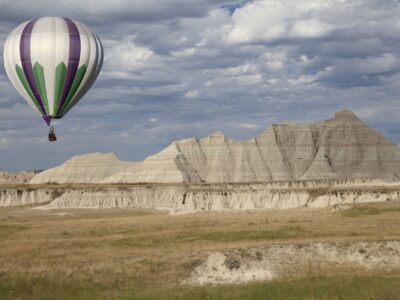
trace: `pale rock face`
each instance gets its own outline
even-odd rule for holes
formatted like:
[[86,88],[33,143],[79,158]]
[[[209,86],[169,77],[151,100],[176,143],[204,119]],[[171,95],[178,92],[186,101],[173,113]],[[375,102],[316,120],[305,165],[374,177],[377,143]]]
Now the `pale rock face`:
[[138,164],[122,172],[113,175],[102,182],[107,183],[127,183],[131,182],[140,183],[152,182],[165,183],[200,182],[202,180],[199,176],[186,160],[186,158],[179,152],[175,143],[172,144],[156,155],[150,156],[144,160],[141,164]]
[[93,209],[102,208],[149,208],[169,211],[174,204],[177,196],[182,194],[181,189],[174,187],[168,187],[150,188],[141,186],[128,189],[122,189],[112,188],[92,190],[68,190],[46,206],[41,207],[45,209],[72,208],[89,208]]
[[223,284],[242,283],[257,280],[273,280],[304,276],[306,270],[312,270],[322,274],[331,274],[333,270],[337,271],[341,270],[345,272],[353,268],[362,271],[381,270],[390,273],[400,270],[400,241],[359,241],[347,242],[327,242],[292,244],[275,244],[267,246],[237,249],[226,249],[209,252],[207,258],[192,271],[191,275],[185,278],[182,284],[197,285]]
[[94,208],[149,208],[166,210],[172,213],[189,213],[203,211],[234,211],[260,209],[285,209],[303,207],[319,208],[328,207],[339,209],[354,203],[400,201],[400,183],[387,183],[374,180],[345,180],[341,181],[315,180],[311,181],[257,183],[235,183],[214,185],[206,184],[181,185],[177,184],[150,184],[118,186],[77,186],[73,188],[52,186],[35,188],[0,188],[0,206],[30,205],[39,206],[44,209]]
[[59,166],[43,172],[35,176],[30,182],[30,184],[55,183],[98,183],[105,179],[134,165],[134,163],[120,161],[115,155],[114,153],[103,154],[97,153],[89,154],[76,156]]
[[7,206],[35,205],[47,203],[52,201],[57,195],[57,191],[41,190],[14,189],[0,189],[0,207]]
[[117,173],[103,181],[103,183],[128,183],[132,182],[137,183],[155,182],[160,183],[177,182],[175,183],[194,182],[202,182],[200,177],[187,161],[183,154],[179,152],[175,143],[174,143],[156,155],[148,157],[144,162],[133,166],[130,168],[121,172]]
[[400,149],[377,132],[366,125],[351,111],[343,110],[336,113],[334,117],[328,120],[313,124],[274,124],[263,132],[256,138],[244,141],[235,141],[227,138],[220,131],[201,139],[193,138],[176,141],[159,153],[151,156],[142,162],[134,164],[120,161],[112,154],[93,154],[75,157],[62,165],[35,176],[31,183],[56,182],[60,183],[91,182],[116,183],[211,183],[258,182],[327,179],[371,179],[376,178],[395,181],[400,179]]
[[314,208],[329,207],[340,209],[350,204],[365,202],[375,202],[400,201],[400,184],[380,181],[363,179],[364,180],[323,180],[253,183],[205,184],[146,184],[111,186],[91,185],[75,185],[72,189],[68,186],[5,186],[0,189],[0,206],[30,205],[45,209],[90,208],[149,208],[166,210],[172,213],[187,213],[203,211],[230,211],[260,209],[283,209],[303,207],[310,207]]
[[12,173],[4,172],[0,172],[0,184],[23,184],[29,182],[29,181],[36,173],[32,171],[28,172]]
[[[152,156],[125,173],[116,175],[106,180],[108,182],[180,182],[194,183],[201,182],[214,183],[278,181],[316,179],[348,179],[379,178],[387,180],[398,180],[400,176],[400,149],[394,144],[387,140],[379,133],[365,125],[355,114],[347,110],[343,110],[336,113],[333,118],[316,124],[283,124],[273,125],[264,131],[259,137],[241,142],[228,139],[220,131],[202,139],[193,138],[177,141],[161,152]],[[182,161],[182,167],[177,166],[177,161]]]

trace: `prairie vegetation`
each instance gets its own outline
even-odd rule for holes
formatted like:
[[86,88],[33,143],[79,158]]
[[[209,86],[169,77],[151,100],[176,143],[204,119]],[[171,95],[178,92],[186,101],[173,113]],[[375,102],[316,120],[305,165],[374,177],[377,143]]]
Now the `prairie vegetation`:
[[[247,284],[194,287],[181,284],[204,260],[208,252],[231,249],[248,249],[276,244],[306,244],[316,242],[338,242],[400,240],[400,203],[396,202],[358,204],[350,209],[332,213],[327,209],[299,209],[268,211],[252,211],[232,213],[200,213],[184,215],[171,215],[157,211],[132,209],[86,210],[44,210],[25,208],[0,208],[0,299],[223,299],[396,299],[400,293],[400,275],[397,271],[385,272],[381,270],[333,270],[328,275],[324,269],[304,270],[304,274],[291,275],[269,282],[259,282]],[[226,262],[233,268],[237,267],[237,261],[233,260]]]

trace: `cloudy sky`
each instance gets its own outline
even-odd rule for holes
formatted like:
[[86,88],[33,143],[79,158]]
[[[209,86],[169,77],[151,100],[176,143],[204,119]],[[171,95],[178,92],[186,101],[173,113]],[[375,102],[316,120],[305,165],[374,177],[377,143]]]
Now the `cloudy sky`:
[[[194,136],[203,137],[219,129],[232,139],[247,139],[255,136],[272,123],[287,121],[308,122],[326,119],[342,108],[351,109],[371,126],[379,130],[396,143],[400,143],[400,5],[398,0],[263,0],[245,1],[205,0],[39,0],[32,1],[12,0],[0,0],[0,170],[11,171],[46,168],[57,165],[74,155],[89,152],[114,152],[123,160],[140,160],[160,150],[174,140]],[[42,16],[65,16],[83,22],[98,34],[104,46],[105,58],[102,72],[93,88],[65,118],[55,123],[59,141],[52,143],[47,142],[47,128],[42,120],[16,92],[5,74],[3,66],[3,44],[9,32],[23,21]]]

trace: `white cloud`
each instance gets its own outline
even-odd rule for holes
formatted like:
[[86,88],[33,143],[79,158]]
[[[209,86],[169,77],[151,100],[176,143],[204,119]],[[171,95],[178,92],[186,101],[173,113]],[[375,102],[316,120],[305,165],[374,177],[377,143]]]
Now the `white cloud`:
[[267,80],[268,83],[273,85],[274,84],[278,83],[278,79],[276,78],[272,78]]
[[245,129],[257,129],[261,128],[261,126],[257,124],[249,123],[240,123],[236,125],[237,127]]
[[303,75],[295,79],[288,79],[288,82],[289,86],[295,87],[296,86],[302,86],[310,84],[314,82],[318,79],[319,76],[317,75]]
[[287,0],[278,1],[270,0],[259,0],[249,3],[241,9],[237,10],[232,17],[234,24],[232,29],[229,33],[226,38],[228,42],[238,43],[255,42],[270,42],[276,40],[287,38],[313,38],[320,37],[329,32],[330,26],[315,17],[319,10],[324,9],[329,5],[329,1],[301,0],[303,1]]
[[9,143],[9,139],[5,137],[1,137],[0,140],[0,148],[5,148]]
[[400,60],[397,56],[392,53],[388,53],[382,55],[378,57],[370,57],[363,59],[357,58],[351,61],[342,62],[348,65],[349,70],[347,71],[362,74],[376,74],[393,71],[399,67]]
[[315,38],[322,37],[327,34],[331,29],[333,27],[328,24],[324,23],[317,19],[308,19],[310,20],[299,21],[294,23],[290,31],[289,35],[290,37],[299,38]]
[[116,70],[120,71],[125,70],[135,71],[135,69],[142,68],[149,64],[150,59],[154,63],[154,53],[149,49],[136,45],[130,38],[122,42],[121,41],[109,40],[104,40],[104,46],[107,47],[107,51],[105,53],[105,62],[110,70]]
[[186,92],[184,96],[187,98],[194,98],[198,97],[198,91],[196,90],[191,90],[187,92],[187,94]]
[[277,71],[281,70],[284,66],[286,62],[286,56],[288,55],[283,52],[285,51],[280,51],[272,52],[272,51],[264,54],[264,58],[265,64],[267,68],[273,71]]
[[184,49],[176,51],[172,51],[171,54],[175,57],[179,58],[180,57],[188,57],[193,55],[197,51],[196,48],[184,48]]

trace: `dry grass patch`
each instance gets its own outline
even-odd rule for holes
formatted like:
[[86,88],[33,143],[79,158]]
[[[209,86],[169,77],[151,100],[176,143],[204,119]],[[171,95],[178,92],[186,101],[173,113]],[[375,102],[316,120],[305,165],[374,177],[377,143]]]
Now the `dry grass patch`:
[[[24,208],[0,208],[0,299],[4,295],[14,295],[21,289],[21,295],[38,295],[43,292],[45,296],[39,299],[51,299],[52,291],[44,292],[45,286],[52,285],[56,290],[65,289],[67,295],[77,295],[81,292],[89,298],[94,288],[106,299],[109,291],[133,290],[140,297],[132,299],[159,299],[149,293],[156,285],[159,290],[172,290],[171,295],[179,295],[179,284],[204,258],[204,253],[215,250],[241,248],[248,248],[279,243],[307,243],[315,241],[338,241],[400,239],[400,203],[388,202],[379,204],[357,205],[357,217],[353,217],[344,212],[332,214],[326,209],[293,209],[289,210],[212,213],[202,213],[172,216],[158,211],[129,209],[49,211]],[[363,213],[369,209],[360,207],[370,207],[379,213]],[[199,290],[193,290],[195,300],[197,296]],[[84,294],[82,290],[87,290],[89,294]]]

